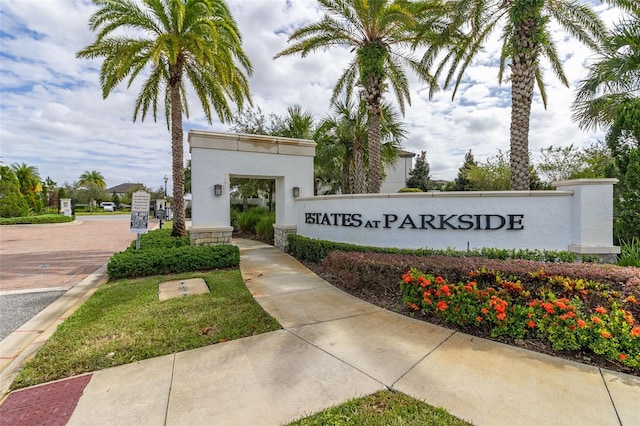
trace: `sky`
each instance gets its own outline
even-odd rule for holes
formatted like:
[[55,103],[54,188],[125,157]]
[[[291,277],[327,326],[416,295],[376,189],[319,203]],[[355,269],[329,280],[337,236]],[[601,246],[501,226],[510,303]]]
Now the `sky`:
[[[59,185],[75,182],[84,171],[100,171],[109,187],[128,182],[140,182],[153,189],[164,186],[163,176],[168,175],[171,190],[171,162],[170,135],[163,115],[155,123],[152,116],[133,122],[134,103],[143,79],[138,78],[130,88],[123,82],[104,100],[99,82],[100,60],[76,59],[76,53],[94,41],[95,36],[88,27],[88,19],[96,10],[91,2],[82,0],[0,0],[0,161],[4,166],[19,163],[37,167],[42,180],[49,177]],[[499,40],[495,38],[468,70],[454,100],[451,90],[442,90],[429,100],[427,86],[411,74],[411,104],[402,120],[409,134],[402,147],[417,154],[426,149],[432,179],[454,179],[463,162],[465,153],[471,149],[477,162],[509,149],[510,85],[498,85]],[[311,54],[304,58],[293,56],[273,60],[273,56],[287,47],[287,38],[296,27],[318,21],[323,14],[315,0],[226,0],[239,27],[243,40],[243,48],[253,65],[250,87],[254,105],[266,113],[285,114],[288,107],[298,105],[319,119],[328,116],[331,90],[351,58],[348,49],[336,48]],[[570,108],[577,84],[586,74],[585,66],[593,60],[593,53],[556,27],[551,26],[570,86],[564,87],[543,62],[549,104],[545,111],[536,88],[532,111],[529,144],[534,157],[543,147],[587,146],[604,137],[603,131],[584,132],[572,121]],[[198,101],[189,95],[190,115],[185,121],[185,160],[190,158],[186,136],[190,129],[229,131],[230,126],[216,119],[209,125]],[[618,12],[598,3],[594,7],[607,23],[618,21]]]

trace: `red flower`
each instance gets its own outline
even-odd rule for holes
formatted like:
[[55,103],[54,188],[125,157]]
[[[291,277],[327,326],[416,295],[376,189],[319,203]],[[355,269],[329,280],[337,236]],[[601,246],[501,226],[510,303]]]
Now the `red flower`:
[[559,309],[566,310],[567,308],[566,304],[563,302],[559,300],[556,300],[554,303]]
[[595,312],[602,314],[607,314],[607,310],[603,307],[602,306],[598,306],[597,308],[596,306]]
[[578,319],[577,322],[578,327],[583,328],[587,327],[586,326],[586,322],[581,319]]
[[596,316],[595,316],[591,318],[593,322],[597,324],[601,324],[601,322],[602,322],[600,318]]
[[447,296],[451,296],[451,294],[450,287],[447,285],[442,285],[444,286],[440,287],[440,291],[444,293]]
[[528,327],[530,328],[534,328],[536,325],[536,323],[532,320],[531,319],[528,323]]
[[640,326],[636,326],[632,328],[631,333],[630,333],[632,337],[640,337]]
[[500,313],[497,315],[497,319],[502,321],[506,319],[506,313]]
[[611,333],[605,330],[604,330],[600,333],[603,338],[608,339],[612,337]]
[[618,356],[618,358],[622,361],[626,360],[628,357],[628,356],[622,353],[621,352]]
[[420,286],[424,288],[431,284],[431,281],[427,279],[423,276],[420,276],[418,279]]
[[628,296],[626,300],[631,303],[633,304],[637,304],[639,303],[635,297],[636,296],[631,295],[629,296]]
[[478,284],[474,281],[470,281],[469,283],[468,281],[468,285],[474,287]]
[[541,304],[542,307],[547,313],[552,314],[555,312],[553,303],[546,302]]
[[412,281],[412,277],[411,277],[410,273],[407,273],[403,275],[402,278],[405,283],[410,283]]
[[447,303],[444,301],[439,301],[436,306],[438,310],[443,311],[447,309]]
[[482,322],[483,320],[484,319],[480,316],[479,316],[477,317],[476,318],[477,322]]
[[445,283],[445,280],[440,276],[439,276],[435,279],[435,283],[439,285]]
[[483,314],[487,314],[489,312],[488,309],[483,307],[481,310],[481,311]]

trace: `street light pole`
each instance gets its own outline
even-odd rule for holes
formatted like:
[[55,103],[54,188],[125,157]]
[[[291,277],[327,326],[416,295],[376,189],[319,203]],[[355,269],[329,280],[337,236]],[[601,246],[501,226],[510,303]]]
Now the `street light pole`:
[[168,176],[166,174],[163,176],[164,184],[164,195],[166,199],[167,197],[167,188]]

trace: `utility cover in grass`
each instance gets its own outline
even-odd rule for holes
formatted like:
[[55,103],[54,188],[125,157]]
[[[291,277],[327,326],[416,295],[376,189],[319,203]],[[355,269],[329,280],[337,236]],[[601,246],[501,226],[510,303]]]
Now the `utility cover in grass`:
[[192,278],[194,279],[177,280],[164,282],[159,284],[159,300],[161,301],[177,297],[182,297],[199,294],[208,293],[210,292],[204,279],[200,278]]

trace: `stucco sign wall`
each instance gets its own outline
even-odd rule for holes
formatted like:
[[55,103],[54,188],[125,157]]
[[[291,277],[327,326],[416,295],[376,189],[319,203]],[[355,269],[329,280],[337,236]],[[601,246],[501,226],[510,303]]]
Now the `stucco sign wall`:
[[307,237],[368,246],[407,248],[454,248],[460,250],[485,247],[523,249],[570,250],[582,253],[608,254],[618,252],[612,243],[612,186],[615,180],[577,180],[557,183],[559,190],[543,191],[447,192],[309,197],[297,200],[297,233]]

